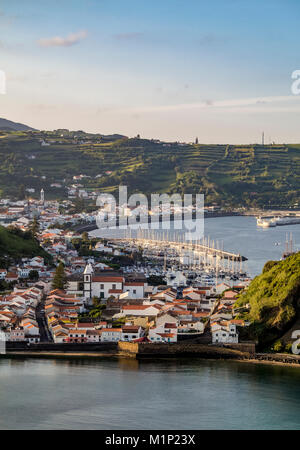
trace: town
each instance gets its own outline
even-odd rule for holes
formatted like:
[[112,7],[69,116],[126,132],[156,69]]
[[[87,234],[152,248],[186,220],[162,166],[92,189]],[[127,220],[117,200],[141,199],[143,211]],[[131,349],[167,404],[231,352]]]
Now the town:
[[20,201],[0,200],[1,217],[6,219],[1,223],[9,230],[18,230],[22,233],[30,232],[49,257],[47,261],[41,256],[15,259],[0,269],[1,296],[0,301],[0,327],[8,342],[25,342],[29,344],[43,342],[66,343],[126,342],[174,343],[189,339],[195,339],[215,345],[238,343],[240,330],[248,325],[234,308],[237,297],[251,283],[244,273],[239,277],[230,275],[230,262],[226,272],[218,271],[212,276],[203,262],[196,267],[195,261],[189,261],[190,257],[181,253],[157,254],[147,246],[142,250],[139,241],[122,239],[108,239],[89,237],[88,232],[76,232],[76,225],[90,222],[92,216],[84,213],[64,214],[62,204],[57,201],[45,201],[45,194],[42,188],[40,200]]

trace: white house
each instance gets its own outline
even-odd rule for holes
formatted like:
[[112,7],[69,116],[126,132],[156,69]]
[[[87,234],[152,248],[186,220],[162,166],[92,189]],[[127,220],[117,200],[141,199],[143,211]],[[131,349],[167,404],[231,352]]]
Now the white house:
[[0,269],[0,280],[4,280],[7,274],[7,270],[5,269]]
[[104,328],[100,330],[99,329],[101,336],[101,342],[116,342],[120,340],[121,339],[122,329],[123,328]]
[[124,341],[129,341],[129,342],[139,338],[143,336],[143,331],[142,327],[138,326],[130,325],[125,325],[122,327],[121,340]]
[[146,317],[157,316],[160,311],[160,307],[153,305],[123,305],[121,308],[121,313],[123,313],[127,316],[137,316]]
[[149,331],[148,336],[151,342],[161,342],[168,343],[177,342],[177,324],[175,323],[164,323],[162,324],[157,326],[149,329]]
[[217,295],[221,295],[224,291],[231,288],[232,287],[228,284],[223,282],[219,284],[215,287],[215,291]]
[[32,319],[24,319],[21,324],[22,324],[23,327],[26,335],[36,336],[39,335],[39,329],[38,325],[36,321]]
[[24,341],[25,339],[25,332],[23,328],[18,328],[12,329],[4,334],[6,334],[6,340],[11,342]]
[[144,298],[145,294],[145,284],[144,282],[130,281],[125,281],[124,286],[124,292],[129,292],[130,299],[131,298]]
[[236,329],[236,325],[228,323],[226,326],[219,324],[219,325],[212,328],[212,343],[238,343],[238,334]]

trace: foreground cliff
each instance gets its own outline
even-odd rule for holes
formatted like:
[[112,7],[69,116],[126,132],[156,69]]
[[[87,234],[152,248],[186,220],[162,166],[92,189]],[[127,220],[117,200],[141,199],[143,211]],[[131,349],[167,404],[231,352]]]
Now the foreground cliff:
[[281,344],[281,346],[286,345],[289,337],[289,330],[294,327],[300,317],[300,252],[294,254],[282,261],[270,261],[265,264],[262,274],[258,276],[254,279],[245,293],[240,296],[235,305],[235,309],[239,310],[239,316],[250,322],[248,337],[252,339],[256,339],[261,347],[269,346],[275,341],[282,338],[286,341]]

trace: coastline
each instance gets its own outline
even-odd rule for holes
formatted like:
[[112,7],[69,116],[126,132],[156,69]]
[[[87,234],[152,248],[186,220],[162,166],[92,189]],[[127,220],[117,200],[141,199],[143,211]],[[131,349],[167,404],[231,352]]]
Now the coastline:
[[[204,219],[222,217],[233,217],[247,215],[251,216],[252,215],[256,215],[248,211],[246,214],[238,212],[232,211],[229,212],[222,212],[204,213]],[[74,226],[74,231],[81,233],[86,232],[90,232],[94,231],[98,229],[96,222],[90,222],[92,223]],[[172,214],[171,213],[169,221],[170,220],[172,222],[176,220],[181,220],[182,218],[182,214],[181,214],[176,217],[176,215]],[[148,215],[145,219],[140,221],[140,223],[152,223],[151,220],[152,216]],[[162,217],[160,217],[158,223],[162,223]],[[192,217],[193,221],[195,218],[195,214],[193,214]],[[116,226],[118,226],[118,218],[117,221]]]
[[[145,358],[137,358],[137,355],[127,352],[88,352],[80,351],[60,352],[51,351],[47,352],[43,351],[39,352],[35,351],[11,351],[0,356],[0,361],[3,359],[81,359],[112,359],[114,360],[125,359],[141,361],[149,361],[154,362],[156,361],[167,360],[171,361],[175,359],[184,360],[189,356],[187,355],[180,354],[166,355],[152,355]],[[259,359],[248,355],[244,357],[217,357],[217,355],[211,357],[195,356],[194,354],[193,360],[216,361],[228,361],[245,363],[263,365],[271,365],[275,366],[300,368],[300,359],[294,359],[294,362],[290,361],[291,362],[282,361],[274,359]],[[274,354],[274,357],[278,356],[283,354]],[[270,354],[266,354],[266,357],[270,358]]]

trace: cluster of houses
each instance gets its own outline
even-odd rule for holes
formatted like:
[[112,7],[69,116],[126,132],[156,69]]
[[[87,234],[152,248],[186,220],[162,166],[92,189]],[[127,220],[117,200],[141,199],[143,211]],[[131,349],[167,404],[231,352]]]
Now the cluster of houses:
[[[82,273],[78,273],[69,277],[68,287],[65,291],[55,290],[49,293],[46,301],[45,312],[49,329],[55,343],[75,342],[79,343],[92,342],[141,341],[160,343],[172,343],[188,337],[207,335],[213,344],[238,343],[238,328],[246,325],[243,321],[234,319],[233,307],[238,293],[243,287],[239,286],[234,290],[224,283],[219,284],[216,288],[211,286],[195,287],[188,287],[183,290],[179,299],[177,289],[165,286],[151,286],[147,283],[147,279],[140,274],[125,274],[108,270],[96,271],[90,262]],[[101,320],[81,320],[79,315],[90,309],[95,298],[104,306],[102,313]]]
[[[40,229],[37,236],[41,244],[53,258],[53,262],[64,261],[68,284],[65,290],[50,290],[55,271],[54,265],[48,267],[42,257],[24,258],[16,265],[7,269],[0,269],[0,281],[12,282],[12,292],[0,297],[0,329],[5,331],[7,340],[16,341],[40,342],[40,332],[35,310],[43,298],[43,310],[50,338],[56,343],[136,341],[140,340],[157,343],[172,343],[192,335],[209,336],[212,344],[237,343],[239,339],[239,328],[247,325],[244,321],[235,319],[234,305],[238,294],[245,286],[241,284],[233,287],[224,283],[213,286],[190,286],[183,289],[167,286],[151,286],[144,274],[124,271],[115,271],[102,262],[97,262],[97,258],[80,257],[71,242],[75,238],[83,238],[75,232],[56,228],[54,224],[75,223],[85,219],[84,214],[64,215],[60,213],[58,201],[45,203],[42,195],[41,201],[35,202],[34,209],[38,212]],[[12,205],[5,200],[1,200],[2,214],[13,215],[14,219],[11,223],[22,230],[27,231],[32,220],[32,206],[22,202]],[[121,256],[124,249],[112,242],[108,243],[98,242],[94,250],[108,255]],[[96,320],[91,318],[83,320],[82,316],[87,317],[95,298],[103,305],[101,320]],[[34,281],[31,272],[37,272],[38,281]]]
[[231,289],[227,284],[223,283],[217,287],[222,295],[214,312],[210,318],[210,323],[212,338],[212,343],[216,344],[221,343],[239,343],[239,335],[238,331],[239,327],[243,327],[249,325],[243,320],[235,319],[236,312],[234,309],[234,305],[237,299],[237,295],[244,289],[244,286],[235,286]]
[[37,308],[40,303],[42,298],[48,287],[47,283],[39,282],[29,288],[23,288],[20,286],[15,287],[11,294],[0,296],[0,329],[5,335],[6,341],[16,342],[19,341],[26,341],[29,343],[36,343],[40,341],[40,329],[38,324],[36,312]]
[[[232,288],[225,283],[215,286],[191,286],[185,288],[179,293],[177,288],[162,286],[150,286],[145,275],[138,273],[125,273],[113,270],[103,264],[88,262],[74,256],[68,274],[68,283],[65,290],[51,290],[52,272],[49,274],[42,258],[38,257],[23,261],[23,266],[18,269],[18,275],[26,278],[30,270],[38,271],[40,278],[38,282],[31,282],[29,287],[25,288],[16,284],[12,293],[0,297],[0,329],[5,330],[7,340],[16,341],[40,342],[40,332],[36,316],[36,308],[44,296],[43,312],[47,323],[49,334],[55,343],[115,342],[120,340],[129,341],[144,341],[158,343],[172,343],[190,336],[208,335],[213,344],[237,343],[239,338],[238,329],[247,325],[244,321],[235,319],[234,305],[238,294],[245,287],[241,285]],[[103,306],[101,320],[87,319],[88,313],[93,307],[95,299]],[[6,279],[7,274],[5,270],[0,270],[1,279]]]

